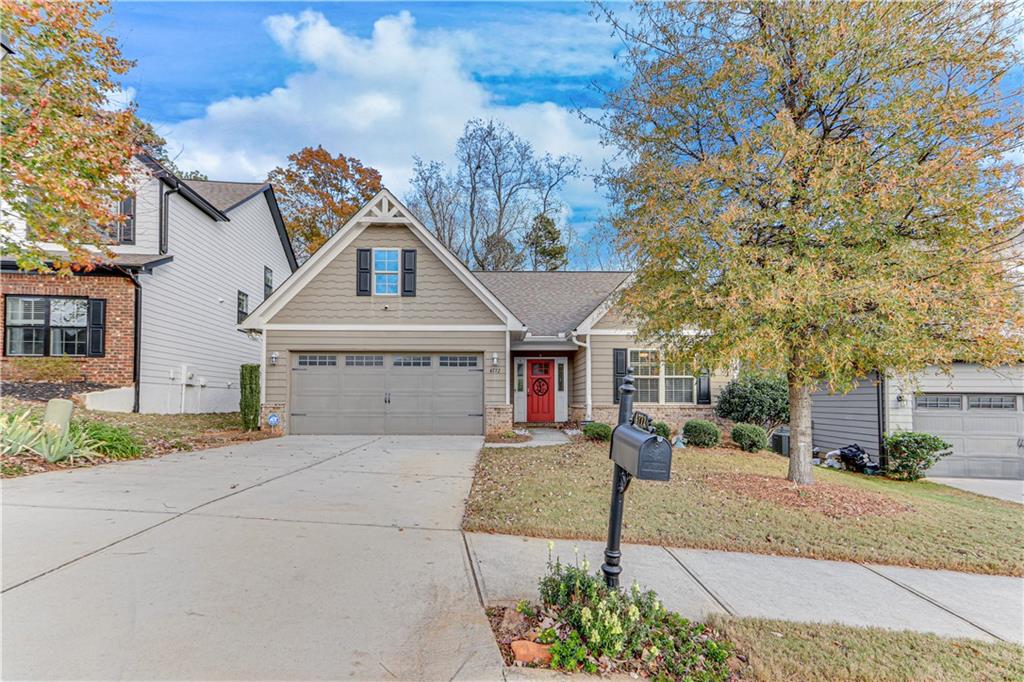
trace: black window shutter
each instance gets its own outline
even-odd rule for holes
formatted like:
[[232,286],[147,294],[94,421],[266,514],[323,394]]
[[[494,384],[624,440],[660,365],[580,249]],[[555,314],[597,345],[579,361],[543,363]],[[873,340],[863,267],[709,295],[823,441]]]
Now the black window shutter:
[[357,296],[369,296],[371,293],[371,249],[357,249]]
[[711,404],[710,379],[710,374],[708,370],[702,370],[697,378],[697,404],[707,405]]
[[88,356],[103,356],[105,352],[105,299],[90,299],[88,302]]
[[416,249],[402,250],[401,296],[416,296]]
[[627,368],[627,349],[613,349],[613,403],[619,403],[619,389],[622,384]]

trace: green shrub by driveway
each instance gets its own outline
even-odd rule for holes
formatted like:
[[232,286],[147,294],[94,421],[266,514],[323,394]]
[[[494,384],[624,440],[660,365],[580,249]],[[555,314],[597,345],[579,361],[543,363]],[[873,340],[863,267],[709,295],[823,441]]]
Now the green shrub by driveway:
[[612,428],[606,424],[598,422],[591,422],[583,426],[582,431],[583,435],[590,440],[599,441],[607,441],[611,439]]
[[129,459],[141,456],[142,452],[142,443],[128,429],[97,421],[86,421],[84,422],[73,422],[71,428],[82,432],[94,442],[94,451],[111,459]]
[[887,473],[890,477],[902,480],[914,481],[923,477],[928,469],[949,452],[952,446],[940,438],[929,434],[916,432],[896,432],[886,436],[884,440],[885,449],[888,462]]

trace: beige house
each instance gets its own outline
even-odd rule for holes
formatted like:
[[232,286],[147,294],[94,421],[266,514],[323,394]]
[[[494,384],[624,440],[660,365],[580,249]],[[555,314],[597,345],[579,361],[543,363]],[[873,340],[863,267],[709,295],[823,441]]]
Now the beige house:
[[238,326],[262,337],[263,422],[294,434],[478,434],[504,430],[520,422],[549,423],[590,420],[614,422],[617,409],[614,389],[629,365],[636,370],[637,407],[675,426],[694,416],[710,417],[713,398],[729,377],[665,363],[657,350],[636,340],[634,328],[614,312],[613,303],[629,272],[472,272],[446,248],[388,191],[384,189]]

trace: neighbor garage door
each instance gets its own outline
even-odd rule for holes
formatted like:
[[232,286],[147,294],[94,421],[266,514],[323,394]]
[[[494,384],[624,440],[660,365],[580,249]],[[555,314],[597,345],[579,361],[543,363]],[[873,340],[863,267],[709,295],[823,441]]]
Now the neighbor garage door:
[[916,396],[914,410],[914,430],[933,434],[942,438],[953,446],[953,454],[939,461],[928,473],[933,476],[943,476],[1024,479],[1024,396],[1009,394],[951,394],[928,393]]
[[483,430],[483,378],[482,355],[461,353],[431,353],[337,352],[292,353],[290,411],[290,432],[296,434],[481,434]]

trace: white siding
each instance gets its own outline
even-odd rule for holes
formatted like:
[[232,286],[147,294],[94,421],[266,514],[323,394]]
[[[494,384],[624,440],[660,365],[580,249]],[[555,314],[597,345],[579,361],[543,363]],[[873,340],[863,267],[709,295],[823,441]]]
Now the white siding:
[[136,233],[134,245],[118,245],[112,248],[113,252],[120,253],[159,254],[159,221],[160,199],[162,184],[160,180],[145,172],[140,169],[135,178],[136,220],[135,227]]
[[275,287],[280,285],[291,272],[265,197],[261,194],[230,212],[230,222],[216,222],[177,195],[170,198],[169,221],[169,253],[175,260],[155,268],[151,274],[141,276],[143,300],[140,408],[141,412],[180,412],[182,400],[182,366],[194,377],[184,391],[185,412],[233,411],[238,409],[240,364],[260,362],[261,341],[236,330],[236,297],[238,289],[248,293],[250,311],[262,301],[264,265],[273,269]]
[[975,364],[957,363],[952,366],[950,374],[946,374],[937,368],[930,368],[914,376],[912,382],[916,392],[1015,393],[1024,393],[1024,364],[994,368],[986,368]]

